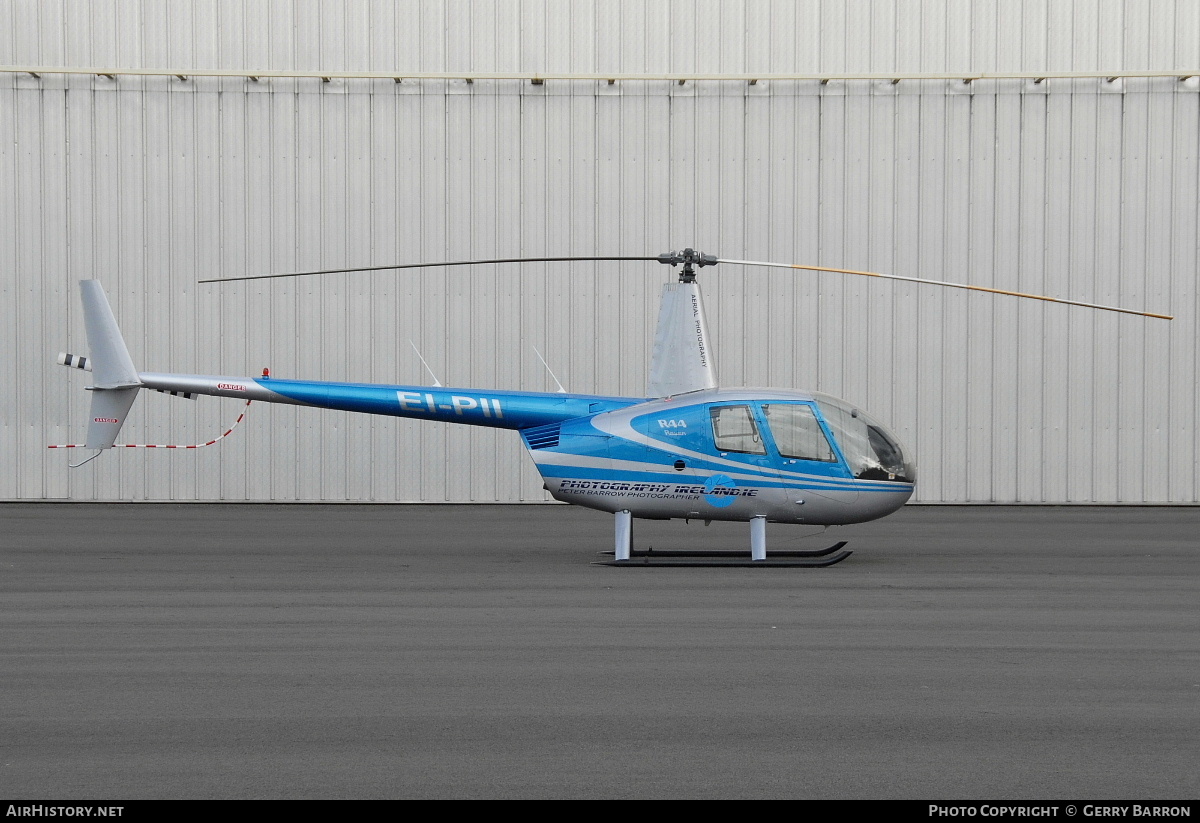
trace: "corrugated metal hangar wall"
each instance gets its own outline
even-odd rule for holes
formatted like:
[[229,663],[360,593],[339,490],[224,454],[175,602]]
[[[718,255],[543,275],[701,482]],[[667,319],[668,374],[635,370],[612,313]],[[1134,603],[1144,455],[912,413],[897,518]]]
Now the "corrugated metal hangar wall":
[[[86,352],[76,281],[95,276],[105,283],[137,364],[144,370],[281,376],[401,383],[428,381],[411,339],[444,384],[545,390],[554,386],[533,350],[537,347],[570,391],[641,395],[664,268],[653,264],[532,265],[199,285],[197,279],[339,266],[530,255],[653,254],[688,245],[725,257],[809,263],[949,280],[1171,313],[1168,322],[864,278],[726,267],[703,271],[721,384],[808,387],[851,398],[889,423],[918,456],[920,501],[1197,502],[1197,306],[1200,113],[1200,67],[1200,7],[1192,2],[777,2],[181,3],[0,0],[0,64],[42,70],[0,73],[0,463],[0,499],[542,501],[540,482],[515,434],[288,407],[252,406],[246,423],[221,445],[185,453],[119,449],[75,471],[49,443],[78,442],[85,425],[88,377],[53,365],[56,351]],[[190,443],[222,432],[241,410],[234,400],[141,397],[122,436],[127,442]],[[409,74],[403,78],[197,76],[201,70]],[[1107,72],[1109,77],[920,78],[932,73]],[[147,76],[53,73],[52,68],[160,70]],[[858,72],[899,76],[828,80],[778,75]],[[521,79],[520,74],[613,74],[608,79]],[[463,79],[411,78],[456,71]]]

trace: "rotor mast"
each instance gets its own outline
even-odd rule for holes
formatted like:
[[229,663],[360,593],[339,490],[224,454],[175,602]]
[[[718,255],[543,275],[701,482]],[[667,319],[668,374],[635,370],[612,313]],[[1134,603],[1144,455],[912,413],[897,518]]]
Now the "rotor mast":
[[677,283],[664,283],[647,387],[648,397],[663,397],[718,387],[700,287],[696,280],[696,268],[718,264],[718,257],[687,248],[680,252],[673,251],[658,256],[659,262],[672,266],[683,265]]

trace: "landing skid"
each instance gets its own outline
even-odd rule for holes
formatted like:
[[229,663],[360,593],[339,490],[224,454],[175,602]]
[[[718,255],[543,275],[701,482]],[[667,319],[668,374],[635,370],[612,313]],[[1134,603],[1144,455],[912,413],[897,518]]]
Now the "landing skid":
[[[616,559],[596,561],[592,564],[619,567],[730,567],[811,568],[831,566],[847,558],[853,552],[842,549],[847,543],[843,541],[824,549],[808,551],[797,550],[771,552],[769,559],[757,560],[748,559],[746,551],[631,550],[629,560]],[[608,555],[615,555],[615,552],[603,552]]]

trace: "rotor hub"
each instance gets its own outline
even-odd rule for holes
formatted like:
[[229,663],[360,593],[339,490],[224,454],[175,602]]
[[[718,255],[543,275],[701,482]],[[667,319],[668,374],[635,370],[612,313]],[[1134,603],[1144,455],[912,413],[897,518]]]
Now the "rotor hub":
[[682,264],[682,268],[679,277],[679,282],[690,283],[695,281],[695,267],[714,266],[719,262],[717,257],[713,255],[708,255],[690,248],[686,248],[681,252],[672,251],[658,256],[658,262],[674,266]]

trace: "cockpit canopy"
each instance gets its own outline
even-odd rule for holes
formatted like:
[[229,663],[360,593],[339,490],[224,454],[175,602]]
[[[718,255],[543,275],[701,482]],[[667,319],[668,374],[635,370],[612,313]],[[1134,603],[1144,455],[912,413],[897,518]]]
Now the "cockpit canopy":
[[783,471],[901,483],[915,483],[915,468],[896,438],[883,425],[848,402],[829,395],[771,390],[736,389],[714,391],[692,396],[693,402],[664,401],[651,412],[636,415],[633,420],[636,430],[684,455],[713,454],[724,460],[732,460],[760,468],[772,466]]
[[872,480],[886,480],[915,483],[915,466],[912,460],[906,457],[896,437],[880,423],[866,413],[841,399],[820,393],[812,393],[818,407],[842,451],[848,467],[855,477]]

